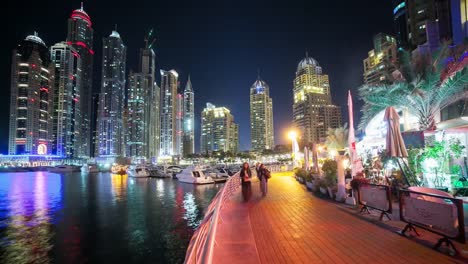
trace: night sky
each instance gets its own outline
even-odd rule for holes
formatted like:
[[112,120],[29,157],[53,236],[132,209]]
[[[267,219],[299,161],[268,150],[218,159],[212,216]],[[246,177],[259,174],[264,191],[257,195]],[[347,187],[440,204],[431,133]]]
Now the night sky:
[[[156,33],[155,49],[158,68],[178,70],[182,91],[190,72],[195,95],[196,129],[196,148],[199,149],[200,112],[207,102],[230,108],[240,126],[240,148],[244,150],[250,148],[249,101],[249,88],[255,80],[259,68],[262,77],[269,85],[273,100],[275,135],[275,144],[287,142],[285,134],[292,121],[292,89],[297,65],[307,52],[318,61],[330,78],[333,99],[336,104],[341,105],[344,121],[348,120],[346,93],[348,89],[355,91],[362,82],[362,61],[372,47],[372,36],[380,32],[393,34],[393,25],[391,1],[362,0],[358,1],[294,1],[243,1],[239,0],[227,1],[175,1],[135,0],[131,1],[89,0],[84,2],[84,9],[91,17],[95,31],[94,42],[96,54],[94,72],[94,91],[99,92],[102,38],[110,34],[117,23],[119,32],[127,47],[127,70],[136,69],[139,48],[143,46],[143,37],[150,28],[154,28]],[[2,20],[6,18],[7,31],[1,43],[0,78],[2,90],[0,97],[0,153],[7,153],[11,58],[11,53],[19,41],[36,30],[49,47],[67,36],[67,19],[73,10],[79,8],[81,1],[69,0],[17,1],[7,0],[7,6],[3,5]],[[355,101],[355,108],[362,104]]]

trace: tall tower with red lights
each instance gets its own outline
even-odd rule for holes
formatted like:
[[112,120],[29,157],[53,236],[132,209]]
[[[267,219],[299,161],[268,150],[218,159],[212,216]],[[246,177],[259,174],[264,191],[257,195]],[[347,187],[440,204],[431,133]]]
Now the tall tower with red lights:
[[80,111],[80,116],[78,116],[80,127],[78,130],[77,139],[76,138],[79,147],[76,151],[76,157],[88,157],[92,156],[92,124],[91,120],[93,115],[92,112],[92,97],[93,91],[92,80],[94,52],[93,47],[93,35],[94,31],[92,27],[92,23],[90,18],[83,8],[83,4],[81,4],[81,8],[73,11],[68,21],[68,28],[67,43],[74,48],[75,48],[81,59],[81,72],[80,76],[81,84],[81,88],[79,101]]
[[27,36],[17,47],[13,52],[12,62],[11,83],[10,112],[9,137],[9,155],[51,155],[52,114],[53,110],[52,103],[53,97],[54,71],[54,66],[50,58],[49,51],[46,45],[37,34]]

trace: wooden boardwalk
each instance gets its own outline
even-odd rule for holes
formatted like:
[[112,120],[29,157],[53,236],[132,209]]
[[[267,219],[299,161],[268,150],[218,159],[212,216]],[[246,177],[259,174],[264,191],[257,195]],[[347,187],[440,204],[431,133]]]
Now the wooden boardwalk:
[[236,194],[223,209],[221,213],[222,221],[218,227],[213,263],[355,263],[462,263],[455,259],[421,245],[413,241],[363,220],[341,210],[334,204],[315,197],[307,191],[291,177],[287,176],[273,177],[269,183],[269,195],[263,199],[259,194],[259,182],[253,182],[253,189],[254,195],[249,203],[243,203],[240,198],[240,193]]

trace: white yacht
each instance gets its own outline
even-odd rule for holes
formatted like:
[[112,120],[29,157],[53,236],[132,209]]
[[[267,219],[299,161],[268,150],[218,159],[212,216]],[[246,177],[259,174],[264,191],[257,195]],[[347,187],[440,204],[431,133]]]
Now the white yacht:
[[166,168],[159,166],[149,166],[148,168],[150,173],[150,177],[163,178],[170,178],[172,177],[172,173],[167,172]]
[[150,177],[150,171],[147,166],[143,164],[138,164],[140,165],[131,165],[127,168],[127,172],[128,176],[133,177],[139,178]]
[[189,166],[180,173],[176,175],[177,179],[181,182],[195,184],[208,184],[215,183],[215,180],[210,176],[206,175],[200,167],[197,167]]
[[50,172],[73,172],[80,171],[80,167],[76,166],[68,165],[58,165],[60,166],[50,167],[47,170]]
[[95,164],[84,164],[81,168],[81,172],[84,173],[98,173],[99,171],[99,169],[97,165]]

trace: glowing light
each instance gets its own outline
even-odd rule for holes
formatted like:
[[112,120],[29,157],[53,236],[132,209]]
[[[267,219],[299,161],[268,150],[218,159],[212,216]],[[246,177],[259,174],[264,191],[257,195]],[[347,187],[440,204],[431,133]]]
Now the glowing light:
[[297,135],[296,131],[292,130],[293,131],[289,131],[288,134],[288,138],[292,140],[296,140],[297,136]]
[[39,144],[37,149],[37,153],[40,155],[44,155],[47,154],[47,146],[44,144]]

